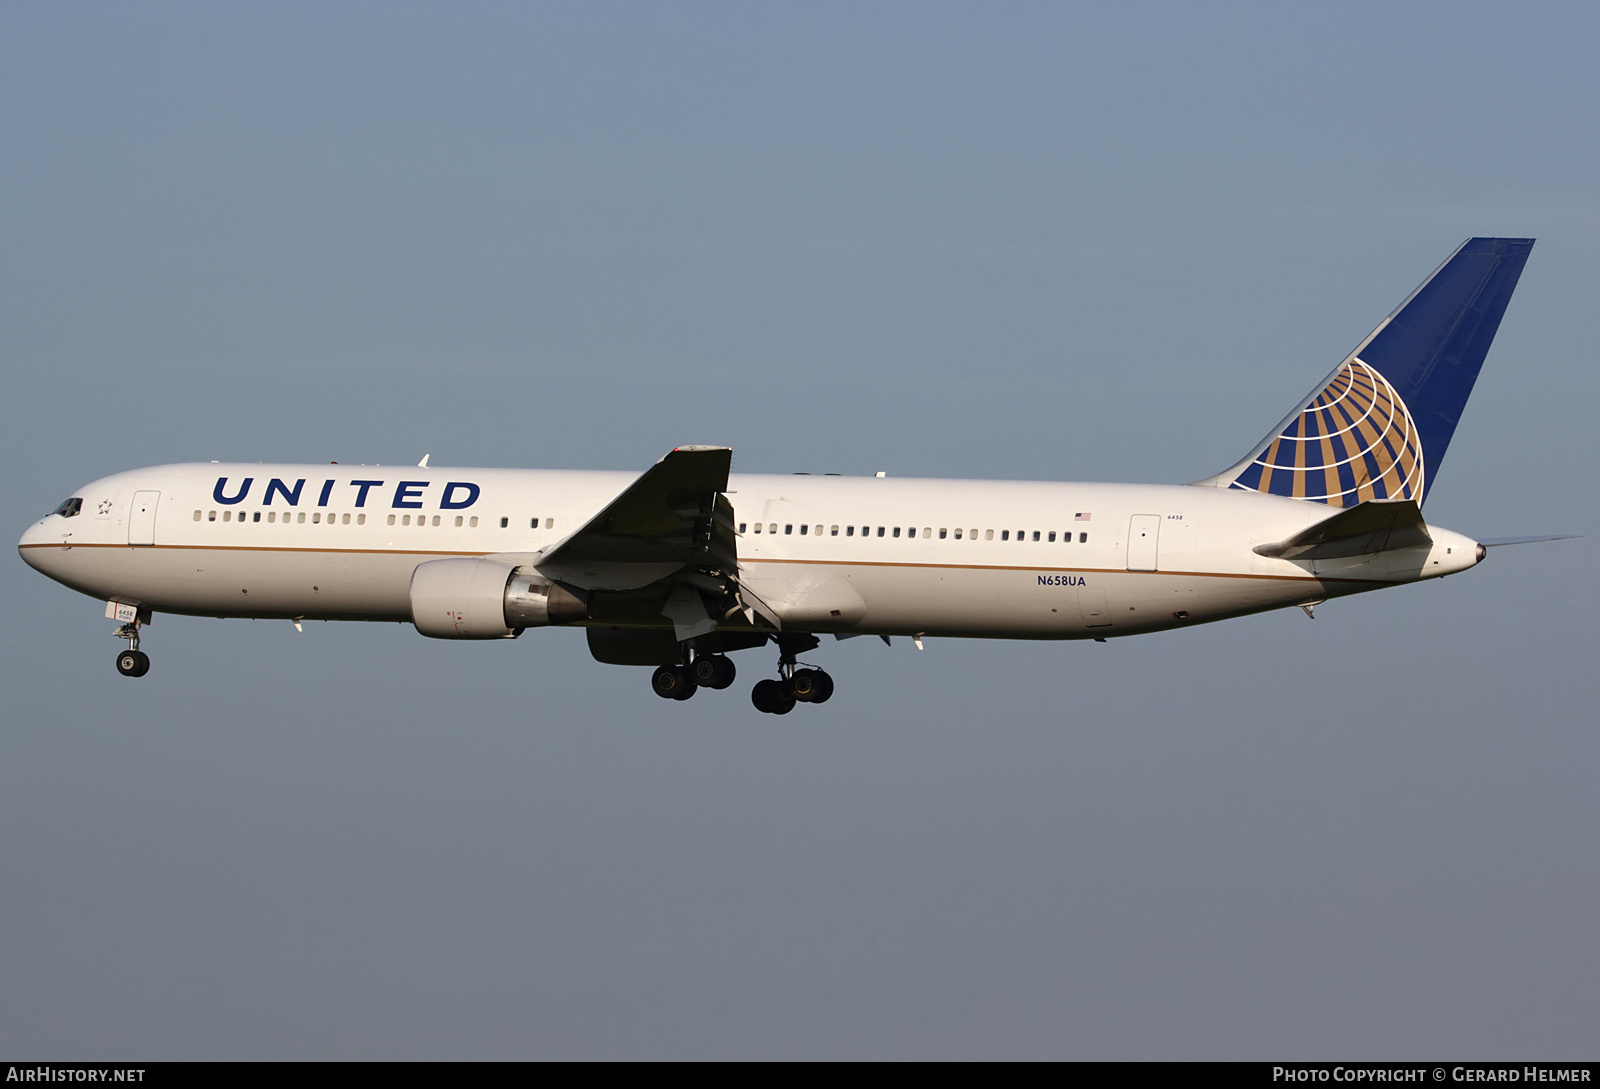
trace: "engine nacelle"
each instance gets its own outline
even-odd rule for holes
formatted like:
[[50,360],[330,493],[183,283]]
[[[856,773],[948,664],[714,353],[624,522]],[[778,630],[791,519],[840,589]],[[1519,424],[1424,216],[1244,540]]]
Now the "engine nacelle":
[[590,610],[589,602],[560,585],[540,575],[532,569],[518,567],[513,573],[505,588],[504,603],[504,619],[509,626],[517,629],[530,627],[569,623],[589,618]]
[[415,567],[410,586],[410,601],[413,623],[421,634],[434,638],[467,639],[515,638],[523,628],[583,620],[588,614],[587,602],[532,570],[490,558],[459,557],[429,561]]

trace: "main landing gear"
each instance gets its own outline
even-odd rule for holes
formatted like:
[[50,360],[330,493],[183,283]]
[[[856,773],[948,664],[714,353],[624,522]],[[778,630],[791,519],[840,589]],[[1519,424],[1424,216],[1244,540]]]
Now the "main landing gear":
[[139,629],[141,625],[137,618],[131,622],[123,625],[114,631],[114,636],[128,640],[128,648],[117,655],[116,666],[121,675],[133,677],[143,677],[150,669],[150,658],[139,649],[140,638]]
[[760,712],[781,715],[789,713],[798,702],[823,703],[833,695],[834,683],[830,675],[820,669],[802,668],[793,671],[789,677],[777,679],[764,679],[754,686],[751,697],[753,704]]
[[700,654],[689,665],[662,665],[652,675],[652,686],[657,695],[668,699],[685,700],[693,696],[700,686],[718,690],[730,687],[736,676],[736,668],[731,659],[721,654]]
[[[760,680],[751,691],[752,704],[761,712],[780,715],[789,713],[798,702],[824,703],[833,695],[834,683],[830,675],[820,669],[798,666],[797,654],[818,647],[818,641],[813,635],[777,635],[780,652],[779,677]],[[701,688],[725,689],[734,682],[736,671],[734,664],[726,655],[718,653],[701,653],[689,660],[689,650],[685,648],[685,664],[659,666],[652,675],[652,689],[664,699],[688,700]]]
[[815,637],[805,636],[801,640],[789,639],[780,636],[778,640],[780,649],[779,675],[778,679],[764,679],[755,685],[751,693],[752,704],[763,713],[782,715],[789,713],[797,702],[824,703],[830,698],[834,690],[834,683],[830,675],[820,669],[810,668],[797,668],[796,656],[799,652],[815,648],[818,644]]

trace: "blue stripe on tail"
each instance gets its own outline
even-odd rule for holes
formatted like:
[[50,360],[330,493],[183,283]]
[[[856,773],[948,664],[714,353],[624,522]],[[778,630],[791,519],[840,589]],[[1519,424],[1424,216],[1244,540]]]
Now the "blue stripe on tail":
[[1419,433],[1426,467],[1424,499],[1447,449],[1533,245],[1533,239],[1474,238],[1465,243],[1358,352],[1359,358],[1384,376],[1406,405]]
[[1289,496],[1341,507],[1382,498],[1425,500],[1534,242],[1530,239],[1473,238],[1466,242],[1236,467],[1200,483]]

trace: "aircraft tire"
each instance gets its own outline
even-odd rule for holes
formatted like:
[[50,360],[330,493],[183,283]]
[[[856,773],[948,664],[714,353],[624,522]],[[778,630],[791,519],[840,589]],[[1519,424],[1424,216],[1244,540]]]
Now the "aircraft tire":
[[825,703],[834,694],[834,681],[829,674],[821,670],[815,670],[815,690],[810,699],[810,703],[817,704]]
[[724,655],[707,655],[696,658],[690,670],[694,681],[697,685],[721,691],[731,686],[736,677],[736,669],[734,663]]
[[[824,680],[826,674],[818,670],[803,668],[795,671],[788,683],[787,690],[799,702],[821,702],[831,694],[831,683]],[[819,696],[825,686],[828,694]]]
[[683,700],[692,697],[697,687],[687,669],[681,666],[663,665],[656,670],[652,677],[652,687],[657,695],[667,699]]
[[138,652],[128,650],[118,653],[116,664],[119,673],[125,676],[135,677],[140,675],[138,671],[140,665]]
[[784,684],[772,679],[763,679],[752,688],[752,703],[759,712],[773,714],[786,714],[794,708],[795,700],[786,690]]

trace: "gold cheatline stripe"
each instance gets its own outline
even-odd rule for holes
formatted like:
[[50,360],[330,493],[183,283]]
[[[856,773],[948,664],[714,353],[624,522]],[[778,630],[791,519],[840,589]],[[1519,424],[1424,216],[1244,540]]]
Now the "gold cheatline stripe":
[[1124,568],[1102,568],[1056,567],[1040,565],[1004,565],[925,563],[912,563],[885,561],[816,560],[806,559],[764,559],[748,558],[741,563],[779,563],[830,566],[919,568],[967,570],[1062,572],[1180,576],[1288,581],[1338,582],[1351,583],[1388,583],[1384,580],[1347,578],[1322,578],[1307,575],[1299,576],[1247,573],[1235,573],[1188,571],[1130,571]]
[[[1388,584],[1385,580],[1263,574],[1190,571],[1131,571],[1115,568],[1092,568],[1024,565],[929,563],[746,557],[740,563],[773,563],[805,565],[925,569],[1061,572],[1109,574],[1132,574],[1268,580]],[[342,553],[381,556],[389,555],[492,556],[505,552],[464,552],[454,551],[350,549],[189,545],[133,545],[106,543],[84,543],[68,545],[35,542],[18,548],[48,548],[62,550],[93,548],[265,552]]]

